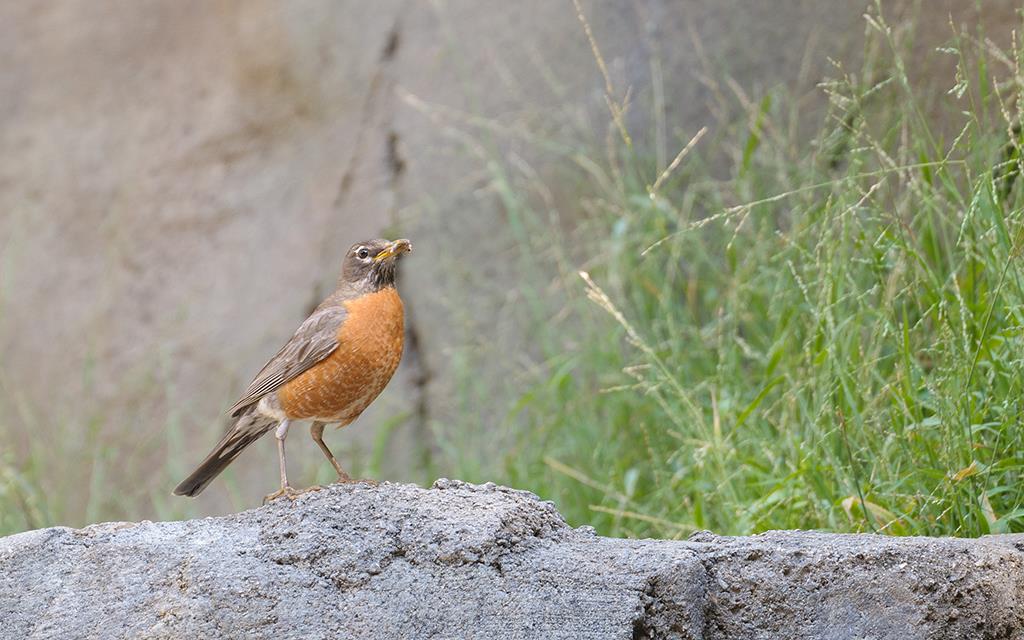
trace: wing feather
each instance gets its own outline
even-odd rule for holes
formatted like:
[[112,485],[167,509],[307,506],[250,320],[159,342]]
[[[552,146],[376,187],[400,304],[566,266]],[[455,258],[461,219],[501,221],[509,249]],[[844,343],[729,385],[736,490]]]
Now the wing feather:
[[345,307],[333,306],[318,310],[304,321],[292,337],[255,377],[241,398],[230,408],[230,414],[235,415],[244,408],[259,401],[264,396],[275,391],[331,354],[338,346],[337,333],[347,314]]

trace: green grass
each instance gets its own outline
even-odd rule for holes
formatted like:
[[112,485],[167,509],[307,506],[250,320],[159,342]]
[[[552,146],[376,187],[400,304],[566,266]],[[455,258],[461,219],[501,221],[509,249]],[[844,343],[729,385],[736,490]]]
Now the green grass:
[[[483,466],[462,454],[479,421],[437,429],[462,476],[503,481],[554,500],[570,522],[615,535],[682,537],[699,528],[740,535],[779,527],[963,536],[1024,530],[1024,398],[1024,293],[1020,257],[1024,242],[1024,200],[1017,177],[1020,171],[1021,60],[1018,51],[998,51],[976,34],[951,32],[948,47],[931,55],[948,57],[958,68],[948,88],[921,87],[902,61],[906,32],[888,26],[877,10],[868,17],[865,63],[855,74],[836,65],[835,80],[822,86],[831,104],[819,135],[808,142],[792,97],[777,91],[746,107],[745,116],[696,142],[677,166],[641,153],[625,125],[623,98],[609,84],[610,142],[561,157],[575,168],[547,181],[492,156],[492,186],[504,206],[522,258],[515,314],[530,342],[530,362],[516,369],[516,395],[490,431],[503,451],[498,465]],[[500,397],[501,389],[480,389],[467,364],[464,383],[476,399]],[[565,207],[549,194],[567,189],[575,195]],[[471,349],[461,357],[487,359],[494,354]],[[680,148],[697,132],[678,132]],[[630,108],[644,108],[644,96],[633,96]]]

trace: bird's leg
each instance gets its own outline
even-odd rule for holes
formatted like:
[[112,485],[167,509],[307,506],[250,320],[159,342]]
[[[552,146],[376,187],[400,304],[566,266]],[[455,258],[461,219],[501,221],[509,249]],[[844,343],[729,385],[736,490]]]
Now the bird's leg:
[[311,435],[313,439],[330,462],[336,471],[339,483],[348,483],[353,481],[351,477],[344,471],[330,450],[325,443],[322,436],[325,428],[325,424],[321,422],[314,422],[311,427]]
[[277,491],[264,497],[264,504],[282,496],[286,496],[293,500],[298,494],[296,491],[290,487],[287,477],[285,453],[285,441],[290,424],[290,420],[286,419],[281,421],[275,433],[275,437],[277,442],[281,488]]
[[290,424],[289,420],[285,419],[279,425],[275,433],[275,438],[277,441],[281,489],[283,491],[289,487],[286,468],[285,442]]

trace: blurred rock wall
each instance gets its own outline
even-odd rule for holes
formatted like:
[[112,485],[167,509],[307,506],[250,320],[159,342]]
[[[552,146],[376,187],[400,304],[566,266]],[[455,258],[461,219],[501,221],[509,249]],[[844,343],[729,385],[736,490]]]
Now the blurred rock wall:
[[[448,411],[451,346],[486,338],[516,277],[508,270],[504,213],[489,191],[486,153],[513,153],[543,174],[546,160],[527,141],[588,123],[599,140],[608,126],[603,82],[571,1],[445,1],[67,0],[4,3],[0,8],[0,427],[17,459],[42,448],[64,472],[48,490],[72,491],[95,481],[95,469],[83,463],[100,444],[113,456],[121,492],[142,504],[166,490],[218,438],[223,410],[333,284],[341,255],[352,242],[376,235],[408,235],[416,247],[401,277],[415,338],[396,381],[356,426],[329,441],[373,441],[376,425],[398,420],[389,473],[395,479],[417,478],[410,444],[429,437],[423,422]],[[602,0],[583,3],[617,89],[647,99],[655,86],[663,88],[666,119],[659,143],[669,152],[706,123],[716,96],[701,76],[727,71],[750,96],[779,82],[812,90],[828,70],[826,57],[856,56],[863,41],[863,2],[800,0]],[[919,43],[925,52],[949,38],[949,19],[974,20],[974,2],[927,2]],[[273,488],[272,447],[257,447],[235,465],[247,500]],[[1013,27],[1014,2],[985,0],[981,15],[996,39]],[[651,129],[646,112],[633,110],[629,123],[639,131]],[[301,448],[307,465],[320,465],[319,453]],[[912,3],[888,3],[897,14]]]

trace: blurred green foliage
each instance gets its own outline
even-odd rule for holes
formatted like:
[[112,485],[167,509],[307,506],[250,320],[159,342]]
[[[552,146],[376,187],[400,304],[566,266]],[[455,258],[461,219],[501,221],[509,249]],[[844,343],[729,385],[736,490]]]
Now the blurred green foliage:
[[[1024,530],[1024,402],[1024,292],[1020,256],[1024,243],[1024,204],[1020,176],[1021,52],[998,50],[980,34],[951,31],[949,45],[934,53],[955,63],[956,71],[947,88],[922,87],[909,77],[903,58],[908,27],[888,25],[877,8],[869,14],[864,63],[854,72],[836,64],[834,79],[822,85],[831,106],[819,134],[808,142],[794,98],[779,90],[745,106],[745,116],[699,141],[680,131],[680,146],[695,142],[677,165],[639,153],[622,127],[623,98],[609,94],[613,124],[606,148],[565,154],[564,161],[578,169],[572,192],[585,214],[571,225],[547,195],[559,187],[496,156],[491,163],[494,190],[502,197],[522,255],[519,319],[532,341],[531,362],[518,371],[522,392],[502,415],[503,455],[496,469],[456,455],[457,470],[473,479],[502,481],[554,500],[569,520],[611,535],[683,537],[700,528],[738,535],[778,528],[968,536]],[[466,422],[437,429],[446,451],[457,452],[480,426]],[[481,398],[494,397],[493,390],[475,388],[469,351],[462,387]]]

